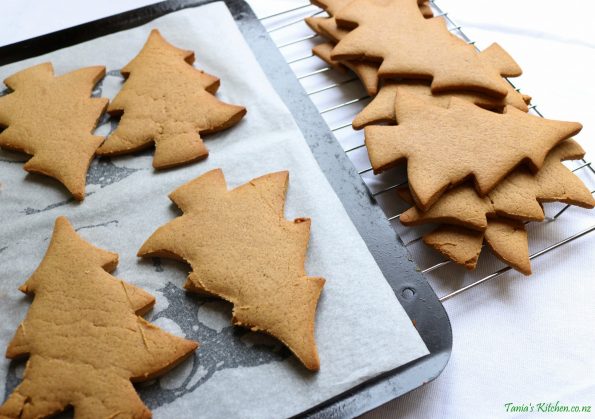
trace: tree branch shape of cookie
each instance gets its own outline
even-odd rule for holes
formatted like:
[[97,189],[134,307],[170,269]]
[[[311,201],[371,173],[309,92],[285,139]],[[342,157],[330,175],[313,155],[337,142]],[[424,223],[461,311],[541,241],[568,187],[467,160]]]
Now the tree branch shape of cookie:
[[488,217],[498,215],[525,221],[541,221],[545,218],[541,202],[560,202],[592,209],[595,205],[595,199],[580,178],[567,168],[561,161],[582,158],[585,153],[581,146],[574,140],[568,139],[557,146],[549,153],[542,168],[535,175],[523,168],[519,168],[503,180],[485,197],[479,196],[472,186],[462,185],[448,191],[427,211],[423,212],[413,206],[400,216],[400,221],[407,226],[429,223],[442,223],[455,224],[482,231],[488,227]]
[[145,381],[160,375],[191,355],[198,345],[194,342],[170,335],[139,317],[153,306],[155,300],[151,295],[110,275],[118,263],[118,255],[95,247],[79,237],[66,218],[60,217],[56,221],[54,230],[48,250],[40,266],[19,290],[35,296],[28,313],[9,345],[6,354],[8,358],[29,357],[22,382],[0,408],[0,417],[21,418],[49,417],[73,405],[76,418],[106,418],[110,417],[151,418],[151,413],[138,396],[131,382]]
[[317,304],[324,282],[323,278],[306,276],[304,266],[309,238],[310,220],[302,218],[290,221],[284,219],[284,204],[289,172],[272,173],[253,180],[229,192],[222,170],[213,170],[175,190],[169,197],[185,214],[158,229],[143,245],[138,256],[156,256],[181,259],[189,263],[192,269],[185,286],[188,290],[218,296],[234,304],[232,323],[268,333],[286,344],[309,370],[319,370],[319,363],[314,334],[315,315]]
[[410,189],[418,207],[426,212],[450,186],[458,184],[471,176],[475,182],[475,187],[481,195],[486,195],[508,174],[521,163],[527,163],[534,172],[542,166],[547,154],[555,145],[579,132],[582,127],[580,123],[549,120],[528,114],[510,106],[505,108],[505,113],[501,114],[485,110],[462,99],[452,98],[447,109],[430,105],[416,95],[399,91],[396,98],[396,108],[397,126],[369,126],[365,128],[365,142],[374,172],[379,173],[406,160]]
[[418,3],[414,0],[355,0],[334,15],[338,25],[344,28],[353,28],[337,45],[333,51],[332,58],[338,60],[360,60],[383,61],[378,71],[381,78],[395,77],[432,79],[431,88],[433,92],[457,90],[473,90],[503,98],[508,92],[507,83],[501,76],[509,77],[518,76],[523,72],[510,56],[498,67],[487,65],[479,59],[476,49],[448,31],[445,20],[441,17],[425,19],[419,9]]
[[180,165],[207,158],[208,152],[199,135],[212,133],[223,130],[234,125],[242,119],[246,112],[244,107],[225,103],[217,99],[214,95],[219,85],[218,79],[192,67],[195,53],[176,48],[170,44],[154,28],[140,53],[120,71],[127,79],[122,89],[109,106],[108,112],[115,115],[123,114],[117,128],[99,149],[97,154],[104,155],[125,154],[149,147],[154,143],[156,148],[153,163],[154,168],[162,169]]
[[105,74],[105,67],[99,66],[84,68],[56,77],[51,63],[44,63],[23,70],[7,78],[4,82],[13,92],[0,98],[0,126],[7,127],[0,135],[0,147],[10,150],[22,152],[34,156],[23,165],[28,172],[47,175],[60,181],[77,200],[83,200],[85,195],[86,174],[94,154],[104,138],[92,134],[98,120],[105,110],[109,99],[90,97],[93,87]]

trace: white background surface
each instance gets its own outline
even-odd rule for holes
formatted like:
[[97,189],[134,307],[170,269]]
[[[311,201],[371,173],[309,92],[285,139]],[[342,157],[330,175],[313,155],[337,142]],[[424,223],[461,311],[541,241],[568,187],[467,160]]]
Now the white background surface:
[[[453,326],[454,346],[450,364],[437,380],[369,414],[371,418],[392,417],[419,418],[454,417],[460,418],[537,417],[548,415],[536,413],[517,415],[505,411],[504,403],[524,404],[546,402],[595,406],[595,237],[591,234],[532,262],[534,275],[526,279],[514,271],[445,303]],[[595,9],[591,2],[577,1],[501,0],[497,2],[485,0],[439,0],[438,4],[483,48],[495,40],[511,53],[525,71],[517,84],[532,97],[546,117],[580,121],[586,126],[577,138],[593,160],[595,153],[595,85],[592,80],[595,73],[595,28],[592,21]],[[62,23],[68,25],[90,19],[90,4],[73,1],[48,2],[4,1],[0,25],[0,44],[39,34]],[[555,228],[576,231],[595,222],[595,212],[569,210]],[[264,15],[304,2],[300,0],[251,0],[256,11]],[[93,5],[106,9],[96,12],[105,15],[108,7],[124,7],[124,2],[105,3]],[[451,284],[435,284],[440,292],[457,287]],[[590,415],[575,414],[568,417],[586,417]],[[547,232],[535,238],[545,239]]]

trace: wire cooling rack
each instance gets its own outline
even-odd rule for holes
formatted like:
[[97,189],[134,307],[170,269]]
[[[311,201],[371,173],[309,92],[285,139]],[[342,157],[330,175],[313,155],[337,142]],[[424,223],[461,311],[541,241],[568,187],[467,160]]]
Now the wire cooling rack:
[[[408,207],[397,195],[395,189],[407,184],[404,167],[374,176],[364,145],[363,131],[354,131],[350,125],[354,117],[371,99],[367,94],[355,74],[334,69],[312,54],[312,47],[326,40],[310,30],[304,22],[304,18],[312,16],[328,16],[325,12],[307,2],[298,6],[259,18],[325,120],[367,186],[370,196],[381,206],[396,232],[396,240],[400,240],[410,251],[421,270],[425,273],[434,288],[442,293],[441,302],[445,301],[483,283],[501,276],[511,270],[490,253],[482,251],[476,270],[471,272],[447,260],[421,243],[421,236],[433,226],[405,227],[398,222],[399,215]],[[592,216],[586,225],[577,225],[577,212],[586,210],[554,203],[545,205],[546,220],[539,223],[535,222],[527,223],[530,247],[530,260],[535,259],[595,231]],[[565,163],[595,193],[595,170],[590,162],[584,159]],[[475,42],[470,39],[446,12],[441,9],[434,0],[429,1],[435,17],[444,17],[450,31],[475,47]],[[534,104],[530,104],[529,112],[544,117]],[[514,89],[520,90],[509,80]],[[522,275],[513,271],[518,277]]]

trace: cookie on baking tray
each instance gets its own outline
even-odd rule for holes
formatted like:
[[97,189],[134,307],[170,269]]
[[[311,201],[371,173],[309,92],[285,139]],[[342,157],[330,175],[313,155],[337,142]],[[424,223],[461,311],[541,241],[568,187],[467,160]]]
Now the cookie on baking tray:
[[0,136],[0,147],[9,150],[23,152],[32,156],[23,166],[26,171],[54,177],[63,184],[76,200],[83,201],[85,194],[86,174],[96,150],[103,141],[103,137],[93,135],[92,132],[108,104],[108,98],[90,98],[93,87],[105,74],[105,67],[99,66],[82,68],[60,76],[55,76],[52,64],[48,62],[36,65],[20,71],[7,78],[4,82],[12,91],[0,98],[0,127],[5,127]]
[[65,217],[58,217],[49,247],[40,265],[19,290],[35,296],[25,319],[19,326],[6,352],[8,358],[28,357],[23,379],[0,408],[0,418],[39,418],[54,415],[72,406],[77,418],[113,418],[117,417],[150,418],[151,413],[138,396],[131,382],[146,381],[164,373],[191,355],[197,347],[197,343],[171,335],[139,317],[153,306],[155,299],[143,290],[110,275],[118,263],[118,255],[93,246],[79,236]]
[[221,297],[234,305],[232,323],[268,333],[282,341],[309,370],[317,371],[320,365],[314,334],[314,326],[317,303],[325,281],[322,277],[307,277],[304,266],[310,233],[310,219],[301,218],[291,221],[284,219],[284,204],[288,181],[288,172],[270,173],[229,191],[222,170],[213,170],[179,187],[170,196],[171,200],[183,211],[183,215],[160,227],[149,237],[138,252],[138,256],[154,256],[179,259],[189,263],[192,270],[184,287],[190,291]]
[[225,103],[217,99],[214,94],[219,85],[218,79],[194,68],[194,52],[175,48],[163,38],[157,29],[153,29],[139,54],[120,71],[127,79],[122,89],[111,103],[107,111],[113,115],[123,115],[117,128],[97,151],[98,155],[112,155],[129,153],[155,145],[153,165],[156,169],[163,169],[188,163],[207,157],[208,152],[201,138],[201,134],[209,134],[229,128],[240,121],[247,111],[244,107]]

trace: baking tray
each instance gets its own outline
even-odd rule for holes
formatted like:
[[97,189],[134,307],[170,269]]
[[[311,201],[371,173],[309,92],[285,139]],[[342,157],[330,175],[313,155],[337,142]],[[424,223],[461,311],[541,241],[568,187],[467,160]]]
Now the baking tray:
[[[293,115],[318,163],[385,276],[428,348],[430,354],[361,384],[298,415],[298,417],[332,418],[339,417],[351,417],[365,413],[436,378],[446,366],[452,350],[452,333],[449,319],[440,301],[413,261],[355,169],[262,25],[244,0],[225,0],[242,34],[257,58],[273,86]],[[191,1],[169,0],[34,38],[0,48],[0,65],[11,63],[144,24],[158,17],[184,8],[201,6],[215,0],[197,0]],[[142,399],[150,406],[162,404],[164,395],[149,388],[138,387]],[[6,383],[7,389],[16,385],[14,378]]]

